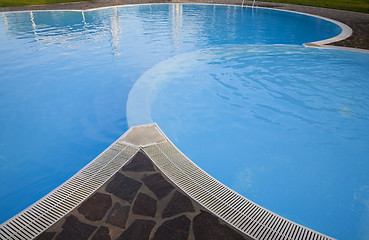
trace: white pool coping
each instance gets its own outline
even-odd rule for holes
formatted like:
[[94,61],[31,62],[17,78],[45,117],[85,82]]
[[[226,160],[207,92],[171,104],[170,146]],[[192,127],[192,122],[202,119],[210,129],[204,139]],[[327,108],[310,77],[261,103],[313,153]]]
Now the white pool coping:
[[154,127],[165,139],[165,141],[155,142],[142,147],[144,151],[159,169],[178,187],[189,196],[212,213],[220,218],[227,223],[246,235],[254,239],[265,240],[275,239],[286,240],[309,240],[313,239],[326,240],[333,240],[335,239],[291,221],[264,208],[248,199],[220,182],[198,166],[180,151],[170,140],[159,127],[156,123],[133,127],[138,128],[148,126]]

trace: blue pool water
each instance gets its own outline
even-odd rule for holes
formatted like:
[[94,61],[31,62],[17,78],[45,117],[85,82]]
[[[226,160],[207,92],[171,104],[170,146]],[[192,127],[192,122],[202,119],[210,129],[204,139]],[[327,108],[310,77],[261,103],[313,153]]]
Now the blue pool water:
[[[300,46],[274,45],[252,45],[232,46],[228,45],[191,52],[176,56],[158,64],[141,76],[131,91],[128,102],[128,119],[130,124],[141,124],[145,122],[157,122],[169,138],[191,159],[210,174],[228,186],[264,207],[299,223],[341,239],[367,239],[369,220],[369,87],[369,54],[329,50],[311,49]],[[142,109],[133,113],[135,107]]]
[[[152,112],[147,117],[157,121],[169,137],[194,161],[217,178],[254,201],[286,217],[332,236],[348,239],[354,235],[364,239],[364,227],[368,220],[368,189],[367,160],[362,157],[368,147],[367,130],[365,124],[367,105],[363,66],[368,66],[367,55],[361,54],[302,48],[301,44],[333,37],[342,32],[339,27],[330,22],[308,16],[265,9],[249,9],[231,6],[163,4],[128,6],[81,12],[77,11],[1,13],[0,19],[0,222],[4,221],[39,199],[78,171],[127,130],[126,103],[132,86],[159,68],[171,84],[159,86],[160,97],[151,102]],[[305,57],[314,63],[311,53],[320,53],[317,61],[329,60],[336,63],[332,68],[339,69],[344,65],[347,73],[335,72],[336,77],[351,76],[349,64],[355,69],[354,73],[361,72],[359,83],[351,78],[326,85],[322,90],[320,85],[296,82],[289,72],[299,76],[301,67],[294,64],[304,63]],[[329,152],[339,139],[353,139],[351,134],[337,133],[336,139],[322,139],[318,136],[305,134],[316,131],[328,133],[344,127],[358,133],[361,142],[350,141],[344,152]],[[338,101],[340,93],[332,90],[333,86],[356,98],[337,103],[336,110],[329,111],[325,104]],[[204,159],[202,155],[216,139],[220,139],[216,146],[220,151]],[[272,54],[280,54],[285,65],[273,68],[276,61]],[[186,58],[204,67],[205,71],[183,62]],[[328,79],[326,69],[320,69],[313,75]],[[194,92],[165,92],[165,88],[190,90]],[[165,112],[175,103],[181,106],[170,114]],[[273,84],[272,79],[280,74],[287,78]],[[247,96],[246,85],[254,90],[254,96]],[[337,124],[333,117],[335,113],[345,121]],[[309,149],[315,151],[302,151],[307,142],[312,144]],[[214,102],[203,101],[200,96],[209,96]],[[318,150],[326,157],[313,158]],[[248,73],[255,77],[243,82]],[[303,92],[317,88],[319,93]],[[322,114],[312,111],[324,107]],[[315,72],[317,64],[308,67]],[[227,139],[234,143],[230,150]],[[161,66],[166,61],[174,65]],[[199,100],[196,105],[190,103],[195,99]],[[361,126],[352,120],[360,119]],[[352,159],[351,165],[347,165],[347,159]],[[177,63],[184,64],[181,71]],[[303,162],[307,166],[300,172]],[[223,170],[224,164],[232,168]],[[309,108],[308,114],[301,106]],[[325,116],[325,110],[333,115]],[[341,54],[346,62],[341,63]],[[333,129],[327,125],[333,122]],[[272,44],[285,44],[278,47]],[[236,65],[234,59],[240,59]],[[193,141],[202,143],[194,145]],[[348,85],[339,86],[343,82]]]

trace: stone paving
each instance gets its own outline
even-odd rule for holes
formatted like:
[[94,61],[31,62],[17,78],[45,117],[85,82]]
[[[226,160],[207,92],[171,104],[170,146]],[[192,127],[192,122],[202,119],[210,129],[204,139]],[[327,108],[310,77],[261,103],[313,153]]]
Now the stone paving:
[[[284,4],[279,3],[259,2],[257,0],[256,6],[275,8],[295,11],[317,15],[333,19],[346,24],[353,29],[353,34],[349,38],[332,44],[333,45],[354,48],[365,49],[369,49],[369,14],[332,9],[314,7],[298,5]],[[33,6],[0,8],[0,12],[9,11],[36,10],[84,10],[102,7],[133,4],[152,3],[203,3],[226,4],[241,5],[242,0],[94,0],[96,1],[91,1],[72,3]],[[248,1],[249,5],[252,1]]]
[[139,151],[130,161],[91,196],[60,220],[35,239],[40,240],[140,240],[249,240],[250,238],[219,219],[193,200],[174,185],[153,165],[151,161],[143,152]]

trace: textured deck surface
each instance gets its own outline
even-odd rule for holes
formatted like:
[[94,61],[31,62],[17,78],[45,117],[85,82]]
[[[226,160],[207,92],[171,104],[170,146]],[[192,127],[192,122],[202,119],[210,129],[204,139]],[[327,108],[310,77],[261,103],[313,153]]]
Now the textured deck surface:
[[53,239],[60,240],[80,239],[105,240],[111,239],[132,240],[148,239],[159,240],[167,239],[184,240],[190,239],[233,240],[251,239],[235,230],[213,215],[200,205],[192,200],[173,184],[154,166],[149,158],[141,151],[135,155],[133,159],[111,178],[104,186],[100,188],[88,199],[38,237],[37,240],[49,240]]
[[185,156],[169,141],[156,124],[150,124],[131,128],[120,138],[94,160],[69,180],[39,201],[1,226],[0,231],[1,239],[53,239],[57,240],[86,239],[155,239],[201,239],[218,240],[236,239],[332,239],[324,235],[285,219],[259,206],[233,191],[206,173]]

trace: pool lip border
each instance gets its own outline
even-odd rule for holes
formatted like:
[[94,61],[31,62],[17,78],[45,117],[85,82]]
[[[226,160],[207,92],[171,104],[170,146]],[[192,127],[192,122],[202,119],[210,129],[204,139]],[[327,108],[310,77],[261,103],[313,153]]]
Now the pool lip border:
[[[204,173],[206,175],[213,179],[218,183],[224,186],[233,193],[242,197],[261,209],[262,209],[290,223],[301,227],[309,230],[317,234],[330,239],[334,240],[335,238],[331,237],[328,235],[322,233],[298,223],[293,221],[274,212],[258,204],[224,184],[204,170],[200,167],[182,152],[166,135],[160,128],[157,123],[153,122],[153,123],[130,127],[130,129],[136,127],[153,125],[166,140],[166,141],[170,143],[172,147],[185,157],[187,161],[191,163]],[[154,162],[149,154],[145,151],[145,147],[148,147],[153,145],[157,145],[159,143],[151,143],[153,144],[148,144],[140,147],[155,165],[155,166],[159,168],[162,173],[169,179],[179,188],[184,192],[190,196],[195,201],[215,215],[233,227],[245,234],[253,238],[252,236],[245,232],[241,229],[237,227],[229,221],[205,206],[188,193],[182,188],[170,177]]]
[[[117,144],[121,144],[126,146],[126,148],[130,147],[136,152],[129,157],[123,165],[123,166],[132,159],[135,155],[140,149],[140,148],[132,144],[121,143],[121,139],[126,137],[130,133],[131,129],[130,127],[124,134],[119,137],[110,145],[98,154],[94,159],[89,162],[68,179],[63,182],[58,186],[42,197],[38,200],[27,207],[4,222],[0,224],[0,233],[4,227],[10,223],[16,221],[17,219],[40,205],[51,196],[55,194],[67,184],[71,183],[75,178],[79,178],[83,175],[83,171],[100,160],[98,159],[103,156],[109,150]],[[41,233],[46,231],[48,228],[56,223],[75,208],[84,201],[95,192],[99,187],[103,186],[104,182],[89,195],[84,198],[81,202],[72,208],[64,214],[56,219],[52,221],[52,223],[48,225],[48,227],[36,235],[33,239],[37,238]],[[73,192],[65,196],[62,201],[55,204],[55,206],[51,207],[49,211],[45,213],[39,214],[35,220],[30,223],[25,225],[27,226],[39,220],[42,216],[44,216],[58,205],[63,203],[67,198],[71,196],[73,197],[76,194]],[[119,171],[120,167],[112,175],[107,178],[108,181],[115,173]],[[22,228],[15,233],[21,232],[25,228]],[[103,168],[102,166],[99,170]],[[14,237],[14,234],[11,236]]]
[[[342,29],[341,33],[336,36],[330,38],[301,44],[306,47],[329,49],[333,49],[351,51],[358,52],[369,53],[369,49],[365,49],[357,48],[336,46],[332,45],[327,45],[344,40],[351,36],[353,32],[352,28],[346,24],[336,20],[318,15],[301,12],[292,10],[282,9],[267,7],[261,7],[257,6],[253,8],[259,8],[293,13],[318,18],[332,23],[337,25]],[[159,2],[157,3],[132,3],[115,5],[84,9],[60,9],[48,10],[44,9],[32,10],[25,10],[5,11],[1,12],[2,14],[6,13],[21,12],[46,12],[50,11],[73,12],[84,12],[95,11],[103,9],[115,8],[124,7],[144,5],[161,5],[163,4],[168,5],[175,4],[198,5],[216,5],[231,6],[254,9],[250,6],[243,6],[235,4],[217,3],[211,3],[189,2]],[[40,6],[45,6],[43,5],[37,5]]]

